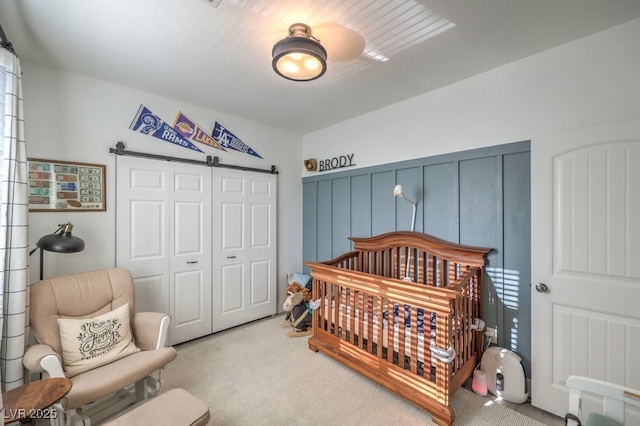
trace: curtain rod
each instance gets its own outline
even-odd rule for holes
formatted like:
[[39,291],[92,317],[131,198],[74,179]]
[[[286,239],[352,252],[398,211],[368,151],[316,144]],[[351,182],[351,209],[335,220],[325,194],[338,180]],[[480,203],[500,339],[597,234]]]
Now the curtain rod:
[[272,174],[279,174],[275,165],[272,165],[270,169],[263,169],[225,164],[219,162],[219,157],[207,156],[205,161],[169,156],[125,150],[124,142],[118,141],[115,148],[110,148],[109,152],[117,155],[130,156],[134,156],[138,157],[180,162],[216,167],[233,169],[245,171],[249,171]]
[[0,45],[15,55],[16,54],[12,44],[11,43],[8,39],[7,36],[2,27],[0,23]]

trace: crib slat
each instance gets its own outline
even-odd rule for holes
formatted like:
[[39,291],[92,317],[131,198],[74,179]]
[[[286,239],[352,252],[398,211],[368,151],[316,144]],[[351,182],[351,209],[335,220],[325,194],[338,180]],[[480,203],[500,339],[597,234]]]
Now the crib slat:
[[422,284],[426,283],[425,276],[425,252],[422,250],[417,250],[416,252],[416,256],[418,267],[417,282]]
[[405,345],[406,340],[405,329],[405,319],[406,311],[404,305],[395,304],[398,310],[398,315],[397,334],[392,332],[392,337],[397,335],[397,339],[394,339],[393,344],[394,348],[397,344],[398,350],[398,366],[404,369]]
[[380,356],[382,356],[382,350],[383,342],[387,341],[386,345],[387,349],[387,362],[393,365],[393,332],[394,328],[393,321],[393,301],[389,299],[386,299],[387,307],[387,326],[385,330],[383,330],[382,326],[379,326],[378,340],[379,352]]
[[417,314],[418,309],[416,306],[412,306],[410,316],[410,332],[411,336],[410,341],[410,370],[413,374],[417,374],[418,358],[418,351],[417,349],[419,337],[418,329]]
[[340,298],[339,285],[334,284],[330,287],[332,288],[333,302],[333,313],[332,324],[333,328],[331,333],[338,337],[339,337],[340,327],[339,328],[340,320],[340,309],[339,311],[340,303]]
[[347,314],[348,310],[348,306],[347,295],[346,293],[348,288],[341,285],[338,290],[339,292],[339,304],[335,306],[340,306],[340,317],[339,326],[340,332],[339,330],[338,336],[344,339],[346,335],[346,332],[348,324]]
[[464,359],[468,359],[472,356],[474,349],[474,340],[476,333],[471,329],[471,325],[472,325],[475,318],[473,310],[473,303],[471,285],[468,285],[466,289],[465,293],[461,299],[464,304],[464,312],[466,312],[466,319],[465,328],[462,335],[466,337],[467,340],[466,345],[466,353]]
[[376,334],[376,338],[374,340],[374,330],[373,325],[369,330],[372,332],[369,334],[370,344],[371,350],[368,352],[373,353],[374,341],[376,344],[376,349],[375,353],[380,360],[383,356],[383,347],[382,343],[383,329],[383,312],[384,308],[383,301],[377,294],[373,299],[373,306],[378,319],[378,321],[376,325],[377,329],[375,330]]
[[454,367],[456,370],[462,366],[463,361],[470,353],[470,345],[471,341],[470,337],[470,325],[473,320],[470,316],[469,304],[467,302],[467,288],[464,288],[460,297],[456,298],[455,304],[456,316],[456,326],[453,327],[454,339],[455,344],[460,348],[455,350],[459,353],[456,359],[456,366]]
[[348,305],[350,309],[350,324],[344,324],[349,327],[349,337],[348,339],[351,344],[355,344],[356,334],[356,318],[360,315],[362,315],[362,311],[356,311],[357,301],[357,297],[354,290],[350,289],[348,292]]
[[[320,300],[320,308],[321,312],[324,312],[325,303],[324,302],[325,298],[320,296],[324,293],[322,287],[325,285],[321,281],[316,279],[312,279],[312,300]],[[313,335],[317,335],[319,324],[322,322],[317,319],[313,321],[311,327]]]
[[428,263],[429,275],[427,279],[431,286],[437,286],[437,280],[436,261],[435,257],[431,254],[429,254],[428,259]]
[[[359,314],[357,318],[357,332],[358,336],[357,343],[358,348],[363,349],[364,333],[366,323],[365,320],[365,308],[364,299],[366,295],[359,291],[356,295],[356,305],[358,308]],[[367,320],[372,317],[367,315]]]
[[455,363],[453,367],[456,370],[461,367],[463,358],[468,354],[466,333],[468,332],[468,321],[464,320],[466,311],[463,307],[462,297],[457,297],[453,302],[455,315],[453,318],[453,337],[452,335],[453,344],[456,354]]
[[[448,405],[449,403],[449,387],[450,365],[445,363],[437,358],[436,363],[436,373],[437,397],[443,404]],[[449,330],[451,325],[450,318],[448,315],[437,315],[436,336],[436,345],[441,348],[446,349],[449,347],[449,342],[451,342],[451,338]]]

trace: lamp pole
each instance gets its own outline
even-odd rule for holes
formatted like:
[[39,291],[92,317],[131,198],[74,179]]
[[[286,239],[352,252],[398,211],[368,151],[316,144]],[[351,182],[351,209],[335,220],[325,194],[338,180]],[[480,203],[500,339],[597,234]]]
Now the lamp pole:
[[[413,209],[412,213],[411,232],[415,231],[416,213],[417,207],[417,203],[404,195],[402,185],[396,185],[394,189],[394,196],[401,198],[408,202],[412,205]],[[411,255],[410,250],[411,249],[407,248],[407,258],[405,276],[404,281],[412,281],[409,275],[410,269],[410,261]]]

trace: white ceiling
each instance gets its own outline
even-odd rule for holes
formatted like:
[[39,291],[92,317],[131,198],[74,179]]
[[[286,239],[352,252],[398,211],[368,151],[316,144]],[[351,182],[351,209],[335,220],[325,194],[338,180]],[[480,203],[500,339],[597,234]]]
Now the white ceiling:
[[[160,95],[301,134],[305,134],[429,91],[636,18],[640,17],[639,0],[247,0],[1,0],[0,5],[0,22],[19,57]],[[328,70],[324,76],[312,82],[292,82],[277,76],[270,67],[272,45],[287,35],[289,26],[297,22],[307,23],[328,51]],[[354,51],[358,39],[364,39],[364,51]]]

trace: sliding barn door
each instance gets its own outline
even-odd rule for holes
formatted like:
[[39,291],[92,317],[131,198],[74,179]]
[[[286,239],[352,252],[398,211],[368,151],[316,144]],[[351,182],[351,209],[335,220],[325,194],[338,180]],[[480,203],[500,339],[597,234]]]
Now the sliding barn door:
[[205,166],[118,156],[117,161],[117,241],[116,260],[117,266],[129,269],[134,277],[135,285],[136,311],[153,311],[169,313],[172,319],[169,334],[170,345],[193,339],[211,333],[211,169]]
[[213,331],[218,331],[274,314],[277,310],[276,279],[276,175],[270,174],[222,169],[214,169],[213,186],[213,257],[214,261],[213,280]]

